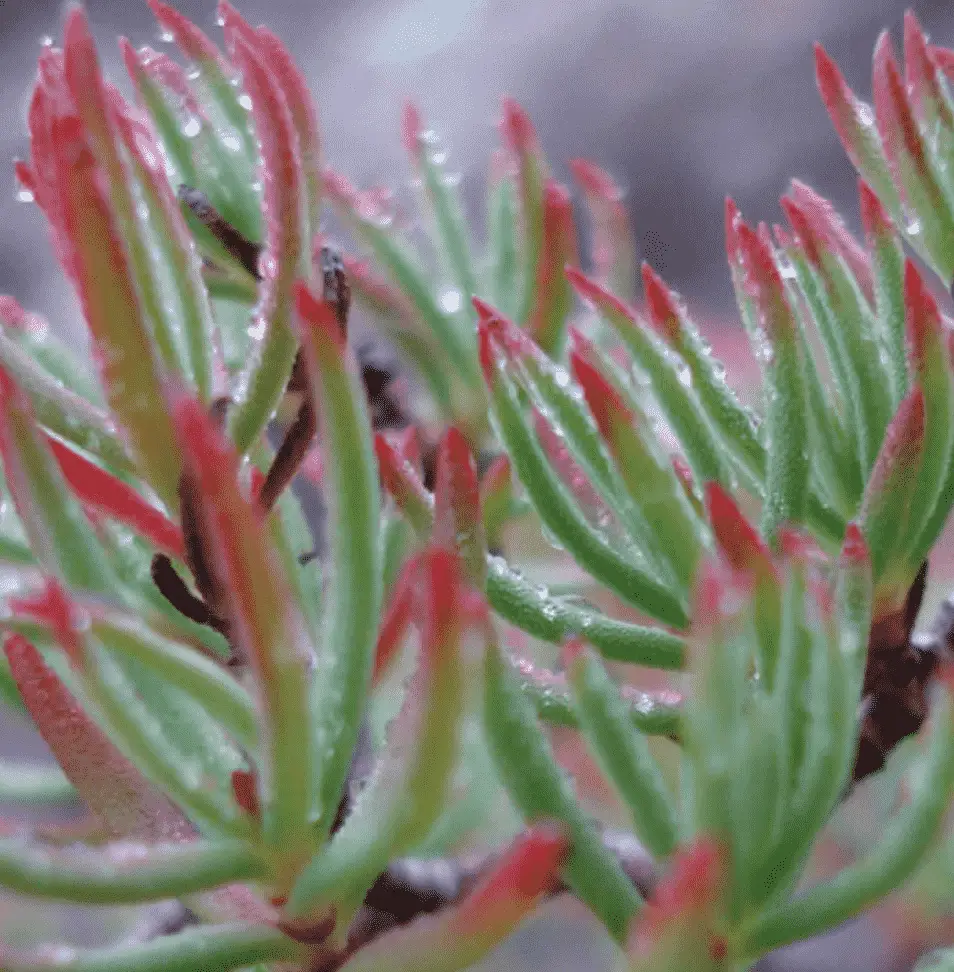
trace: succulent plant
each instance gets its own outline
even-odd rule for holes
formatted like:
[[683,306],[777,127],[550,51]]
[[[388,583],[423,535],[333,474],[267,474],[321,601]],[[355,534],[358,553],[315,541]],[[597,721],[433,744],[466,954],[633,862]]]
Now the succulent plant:
[[[855,239],[825,199],[797,181],[781,202],[790,227],[753,228],[726,202],[726,249],[741,316],[762,372],[761,400],[744,406],[683,301],[645,264],[639,301],[634,243],[621,190],[592,162],[571,163],[592,224],[591,270],[581,270],[570,191],[553,178],[529,118],[507,99],[489,186],[485,246],[477,251],[445,153],[412,104],[402,122],[420,213],[409,218],[386,192],[357,190],[321,162],[317,112],[300,71],[276,36],[219,3],[227,55],[169,5],[149,3],[187,63],[120,41],[137,100],[132,106],[103,78],[83,8],[68,9],[62,48],[44,49],[29,112],[31,156],[16,173],[43,213],[91,334],[96,373],[10,297],[0,303],[0,453],[3,468],[4,702],[32,718],[60,766],[0,768],[0,797],[23,805],[82,801],[83,825],[27,832],[12,820],[0,842],[0,887],[34,898],[94,905],[183,901],[192,920],[174,933],[94,951],[0,949],[0,970],[463,970],[488,953],[555,891],[570,890],[617,941],[620,969],[747,969],[763,954],[838,925],[905,885],[940,844],[954,787],[954,675],[945,657],[948,631],[914,637],[930,556],[954,502],[954,340],[924,263],[949,287],[954,271],[954,104],[948,86],[954,53],[928,45],[913,15],[905,21],[905,78],[884,36],[875,52],[874,109],[858,101],[819,48],[818,85],[858,173],[865,241]],[[879,770],[900,741],[915,736],[903,803],[868,849],[831,879],[804,887],[812,850],[855,783]],[[560,761],[553,726],[583,739],[633,831],[619,835]],[[352,297],[414,377],[409,393],[354,337]],[[322,493],[322,544],[291,484],[297,474]],[[361,257],[332,248],[323,211],[328,204]],[[665,673],[642,692],[622,664]]]

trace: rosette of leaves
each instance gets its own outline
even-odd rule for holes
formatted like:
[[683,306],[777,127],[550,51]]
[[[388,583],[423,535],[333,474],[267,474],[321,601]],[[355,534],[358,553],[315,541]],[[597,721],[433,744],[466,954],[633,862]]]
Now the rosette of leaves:
[[[138,102],[134,108],[103,78],[83,9],[69,9],[62,48],[44,49],[29,112],[31,156],[16,172],[41,209],[90,331],[96,375],[14,302],[0,304],[0,451],[5,481],[0,553],[12,579],[5,593],[3,696],[31,716],[59,762],[57,773],[4,766],[1,795],[24,803],[81,797],[90,817],[79,847],[72,831],[0,837],[0,886],[29,896],[90,905],[184,900],[199,922],[178,934],[101,951],[0,952],[0,969],[48,969],[462,969],[482,958],[555,889],[571,889],[605,925],[629,968],[745,967],[765,952],[849,918],[905,881],[932,847],[954,786],[950,677],[939,678],[917,788],[872,851],[829,883],[795,894],[813,844],[852,779],[870,770],[857,752],[908,644],[926,559],[950,507],[952,374],[947,326],[914,263],[903,264],[894,211],[874,178],[862,194],[869,239],[862,248],[811,191],[796,185],[785,204],[794,232],[752,230],[728,207],[729,262],[765,378],[765,401],[752,413],[738,403],[680,302],[645,269],[647,318],[633,305],[634,249],[619,192],[592,164],[574,165],[594,222],[594,276],[578,271],[570,195],[552,179],[529,119],[507,101],[504,149],[495,162],[485,254],[478,260],[442,155],[411,107],[403,127],[437,260],[426,261],[384,196],[357,192],[320,164],[317,112],[298,69],[277,37],[220,3],[227,55],[168,5],[150,3],[189,65],[121,43]],[[346,280],[430,392],[428,423],[442,428],[428,458],[414,429],[376,437],[348,331],[348,286],[319,229],[327,200],[379,267],[344,258]],[[543,721],[579,730],[622,799],[659,880],[636,879],[625,854],[580,805],[550,746]],[[504,556],[507,523],[529,511],[595,587],[626,603],[642,622],[530,583]],[[526,824],[513,843],[443,889],[421,889],[423,865],[404,856],[457,846],[490,816],[499,793],[478,783],[494,770]],[[357,780],[362,723],[407,643],[417,650],[372,768]],[[329,548],[318,558],[297,498],[285,488],[314,445]],[[603,660],[684,673],[684,692],[645,693],[614,683]],[[517,631],[563,647],[563,673],[509,657]],[[667,782],[647,739],[662,734],[681,744],[679,791]],[[928,714],[921,679],[899,705],[915,732]],[[266,434],[273,418],[294,416],[275,450]],[[575,290],[593,307],[572,329]],[[904,215],[928,205],[906,189]],[[897,739],[868,740],[879,760]],[[479,476],[476,452],[497,453]],[[761,511],[757,533],[739,508]]]

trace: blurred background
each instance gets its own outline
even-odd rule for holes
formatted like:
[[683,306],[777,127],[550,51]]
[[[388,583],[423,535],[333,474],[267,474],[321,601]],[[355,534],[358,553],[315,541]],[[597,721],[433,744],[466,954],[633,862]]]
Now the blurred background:
[[[483,224],[483,186],[502,94],[512,94],[529,110],[557,176],[570,181],[566,160],[582,155],[606,167],[626,189],[641,253],[688,301],[729,364],[743,354],[723,251],[723,198],[730,193],[750,221],[778,219],[778,196],[795,175],[830,197],[852,226],[858,224],[855,178],[814,88],[812,42],[822,41],[861,96],[869,97],[871,52],[880,29],[888,27],[898,42],[905,0],[526,0],[519,4],[490,0],[246,0],[237,4],[251,22],[266,21],[284,39],[311,80],[321,112],[326,158],[361,187],[383,183],[399,189],[409,176],[399,138],[400,104],[409,96],[419,103],[429,124],[441,134],[463,179],[465,198],[476,226]],[[0,0],[0,294],[8,293],[80,343],[84,340],[74,299],[52,258],[44,221],[32,205],[18,201],[10,161],[27,153],[24,116],[37,50],[45,37],[57,37],[63,4],[49,0]],[[763,964],[764,969],[898,970],[910,968],[917,946],[907,944],[909,919],[897,909],[846,928],[825,941],[801,946]],[[606,945],[584,920],[566,922],[565,904],[556,903],[486,969],[556,968],[601,970],[609,966]],[[158,32],[144,1],[86,0],[108,74],[122,79],[115,35],[159,47]],[[915,11],[935,42],[954,42],[954,8],[944,0],[919,0]],[[0,733],[0,751],[9,754],[39,750],[28,730],[4,725]],[[214,35],[214,0],[177,0],[180,10]],[[44,928],[46,938],[63,935],[80,943],[91,932],[70,913]],[[928,604],[935,604],[952,572],[940,564]],[[27,926],[37,920],[26,913],[16,919]],[[935,940],[951,934],[940,925]]]

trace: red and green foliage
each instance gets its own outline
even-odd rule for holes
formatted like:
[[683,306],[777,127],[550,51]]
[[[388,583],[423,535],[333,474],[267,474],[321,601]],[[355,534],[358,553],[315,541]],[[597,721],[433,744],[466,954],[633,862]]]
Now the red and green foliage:
[[[443,151],[412,103],[401,124],[433,262],[381,191],[360,192],[322,162],[317,108],[282,42],[221,1],[225,53],[171,6],[149,3],[185,61],[121,42],[135,105],[104,78],[83,8],[69,7],[62,46],[43,50],[29,111],[30,157],[16,172],[42,212],[91,334],[96,376],[15,300],[0,297],[0,562],[5,570],[3,699],[34,721],[60,768],[0,767],[0,797],[22,803],[82,801],[92,822],[87,845],[1,828],[0,888],[49,901],[128,905],[180,898],[200,923],[158,940],[81,953],[0,951],[0,971],[404,969],[451,972],[479,961],[557,890],[575,894],[615,939],[621,969],[748,969],[761,955],[844,922],[901,887],[939,845],[954,789],[954,674],[934,662],[901,700],[894,667],[907,660],[927,562],[954,503],[954,335],[924,265],[950,287],[954,273],[954,53],[928,45],[913,15],[905,20],[904,77],[885,35],[874,53],[874,109],[857,100],[824,50],[817,51],[818,87],[860,180],[863,241],[854,238],[826,200],[798,181],[780,200],[789,227],[750,226],[728,199],[725,248],[742,320],[762,372],[762,398],[750,409],[739,401],[686,305],[636,253],[622,192],[590,161],[570,165],[594,232],[588,271],[578,253],[571,191],[553,178],[530,118],[508,98],[488,191],[485,243],[476,245]],[[803,888],[812,852],[854,782],[878,768],[901,737],[917,734],[905,801],[864,853],[829,880]],[[420,390],[409,413],[383,429],[348,322],[350,296],[403,358]],[[583,742],[653,873],[642,881],[607,833],[611,808],[567,775],[554,726]],[[409,854],[463,868],[457,852],[491,843],[482,867],[427,904],[410,878],[383,923],[370,923]],[[318,557],[297,496],[284,488],[306,461],[327,507]],[[334,260],[320,229],[328,205],[362,253]],[[879,722],[890,693],[903,728],[889,739]],[[654,670],[651,692],[633,687],[625,665]],[[287,426],[277,450],[266,432]]]

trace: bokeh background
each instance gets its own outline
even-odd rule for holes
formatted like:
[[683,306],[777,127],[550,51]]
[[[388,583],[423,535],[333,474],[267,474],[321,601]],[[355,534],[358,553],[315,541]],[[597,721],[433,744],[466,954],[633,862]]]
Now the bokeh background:
[[[855,179],[813,86],[812,42],[822,40],[860,93],[870,91],[870,57],[878,32],[887,26],[899,41],[904,0],[493,0],[245,0],[237,5],[252,22],[267,21],[286,42],[311,80],[321,111],[326,157],[360,186],[383,183],[398,187],[409,177],[399,139],[400,105],[412,96],[443,138],[462,177],[466,201],[477,226],[483,221],[482,189],[502,94],[512,94],[529,109],[557,175],[568,179],[567,160],[581,155],[602,164],[626,187],[641,253],[684,295],[733,369],[742,374],[750,367],[736,321],[723,249],[722,199],[731,193],[750,221],[778,219],[777,198],[794,175],[831,197],[851,225],[858,223]],[[37,51],[45,36],[57,36],[63,4],[48,0],[0,0],[0,287],[82,345],[84,340],[74,300],[53,260],[44,223],[34,206],[18,201],[10,161],[27,152],[24,117]],[[904,946],[903,921],[865,918],[821,942],[800,946],[763,964],[765,969],[865,971],[911,968],[911,949]],[[488,965],[487,969],[604,969],[608,952],[584,919],[569,921],[565,905],[557,903]],[[115,35],[158,46],[158,34],[144,1],[87,0],[109,74],[121,78]],[[954,7],[946,0],[918,0],[914,9],[935,41],[954,43]],[[0,726],[0,752],[8,756],[42,751],[26,727]],[[45,928],[50,938],[65,935],[79,942],[93,933],[73,912]],[[178,0],[183,12],[214,33],[214,0]],[[935,569],[928,611],[943,593],[951,573],[945,556]],[[36,922],[35,915],[19,915],[20,923]]]

